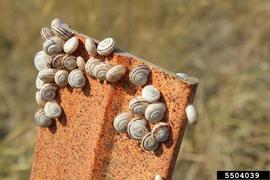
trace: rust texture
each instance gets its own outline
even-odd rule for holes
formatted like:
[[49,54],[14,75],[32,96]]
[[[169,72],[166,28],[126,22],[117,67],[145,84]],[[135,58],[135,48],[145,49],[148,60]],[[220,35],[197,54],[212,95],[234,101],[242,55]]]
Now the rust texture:
[[[63,115],[55,121],[52,127],[48,128],[39,128],[37,138],[31,177],[31,179],[92,179],[96,180],[103,179],[130,179],[143,180],[152,179],[157,173],[166,179],[171,179],[172,174],[178,154],[187,121],[185,111],[185,107],[192,102],[196,91],[197,83],[196,79],[185,81],[178,78],[173,74],[169,73],[150,63],[119,50],[104,60],[114,64],[123,64],[129,69],[123,79],[116,83],[100,82],[96,79],[87,76],[88,80],[86,86],[82,89],[73,89],[69,87],[63,88],[59,90],[58,101],[63,109]],[[156,152],[145,151],[141,147],[140,142],[132,139],[125,133],[117,133],[113,127],[113,119],[118,113],[128,111],[128,102],[135,96],[141,94],[141,88],[131,84],[128,78],[128,73],[131,67],[139,64],[145,64],[150,67],[151,73],[147,84],[152,84],[160,90],[162,94],[161,101],[165,103],[168,109],[164,121],[168,122],[171,128],[171,134],[169,140],[161,145]],[[73,54],[83,56],[85,60],[89,58],[83,46],[84,36],[77,34],[81,41],[80,48]]]

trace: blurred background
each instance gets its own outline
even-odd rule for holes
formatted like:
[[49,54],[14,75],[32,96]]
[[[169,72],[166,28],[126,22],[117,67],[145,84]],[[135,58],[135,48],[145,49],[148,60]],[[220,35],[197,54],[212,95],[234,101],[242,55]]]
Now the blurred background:
[[112,1],[98,0],[34,0],[1,0],[0,5],[0,149],[0,179],[28,179],[30,174],[35,142],[36,128],[32,117],[37,107],[34,97],[35,91],[35,79],[37,72],[33,64],[33,55],[43,47],[39,33],[42,26],[49,26],[52,19],[58,17],[71,24],[74,29],[97,39],[102,39],[109,36],[114,37],[118,46],[134,54],[174,72],[185,72],[200,79],[195,103],[200,114],[199,123],[194,128],[188,125],[173,176],[173,180],[215,179],[217,170],[262,169],[270,169],[270,60],[270,0],[223,0],[218,1],[204,0],[157,0],[153,1],[137,0],[117,0]]

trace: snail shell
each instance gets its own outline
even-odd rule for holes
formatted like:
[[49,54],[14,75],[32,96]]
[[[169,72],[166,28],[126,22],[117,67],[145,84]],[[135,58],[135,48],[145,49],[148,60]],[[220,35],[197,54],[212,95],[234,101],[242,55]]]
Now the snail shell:
[[59,24],[67,28],[68,28],[72,27],[68,24],[67,24],[62,20],[58,18],[54,18],[56,19],[53,19],[51,23],[51,27],[55,25],[53,24]]
[[106,74],[108,71],[112,66],[113,65],[103,62],[100,63],[95,66],[93,71],[96,78],[102,81],[106,79]]
[[54,34],[52,30],[46,27],[45,27],[41,29],[40,34],[43,41],[44,41],[48,40],[54,36]]
[[60,116],[62,113],[62,109],[59,104],[55,101],[49,101],[45,104],[44,109],[45,115],[49,118],[56,118],[60,117]]
[[67,40],[73,35],[72,32],[68,26],[69,25],[64,24],[66,23],[60,22],[56,20],[57,21],[52,22],[51,26],[52,30],[54,33],[55,34],[60,37],[64,40],[66,41]]
[[79,69],[76,69],[72,70],[68,76],[68,82],[71,87],[76,88],[80,88],[84,86],[86,82],[86,80],[83,73]]
[[159,142],[165,142],[169,137],[169,127],[168,123],[162,122],[160,122],[154,126],[152,130],[152,134],[155,139]]
[[67,85],[68,83],[68,71],[64,70],[59,70],[55,75],[54,77],[55,83],[59,86],[63,87]]
[[77,60],[77,66],[79,69],[80,70],[83,72],[85,72],[85,63],[84,59],[80,56],[78,56],[76,60]]
[[96,56],[97,52],[96,46],[94,40],[91,38],[86,38],[85,41],[85,48],[89,55],[93,57],[94,56]]
[[147,66],[143,65],[138,65],[140,66],[133,67],[130,72],[129,74],[129,78],[131,82],[137,86],[142,86],[147,83],[148,77],[150,73],[150,69]]
[[145,110],[145,117],[149,122],[154,123],[155,123],[163,119],[164,115],[166,111],[166,108],[164,104],[160,102],[156,103],[154,103],[149,105]]
[[51,83],[49,84],[47,84],[43,85],[41,89],[40,90],[40,94],[43,100],[44,99],[46,101],[50,101],[54,99],[56,97],[56,93],[57,87],[55,84]]
[[144,115],[145,113],[145,111],[147,107],[149,104],[149,103],[145,101],[142,97],[136,97],[132,99],[129,103],[129,110],[133,113],[137,115]]
[[44,106],[46,102],[41,96],[41,95],[40,91],[37,91],[35,95],[35,98],[37,103],[40,107],[44,107]]
[[63,69],[64,67],[62,61],[63,63],[63,60],[66,55],[67,54],[59,54],[55,56],[52,61],[52,67],[56,69]]
[[128,123],[128,127],[127,130],[130,137],[136,140],[139,140],[143,138],[149,131],[148,127],[147,122],[145,119],[138,117],[133,119]]
[[198,119],[198,114],[196,109],[194,105],[192,104],[191,104],[187,106],[185,110],[187,115],[188,122],[192,125],[195,125],[197,123]]
[[160,98],[161,95],[160,94],[159,90],[152,85],[147,85],[149,86],[145,86],[142,90],[142,96],[147,102],[152,103],[157,102]]
[[86,63],[85,66],[85,70],[88,75],[93,76],[94,76],[94,70],[95,66],[101,63],[101,60],[100,59],[92,58],[94,57],[90,58]]
[[38,78],[44,82],[45,83],[50,82],[54,82],[54,78],[55,74],[58,70],[54,69],[43,69],[45,70],[41,70],[38,74]]
[[188,77],[188,75],[184,73],[176,73],[177,76],[184,80],[186,80]]
[[55,36],[47,40],[43,43],[43,50],[46,54],[51,55],[55,55],[61,52],[62,52],[63,48],[64,41],[59,37]]
[[106,74],[106,80],[110,82],[116,82],[118,81],[125,75],[126,71],[126,67],[123,65],[117,65],[115,66],[114,66],[108,70],[108,72]]
[[37,53],[36,54],[34,58],[34,64],[37,70],[40,71],[51,67],[51,64],[52,60],[51,56],[47,55],[44,51],[40,51]]
[[63,47],[65,53],[70,54],[72,54],[77,48],[79,44],[79,40],[78,38],[74,36],[75,37],[72,37],[66,41]]
[[107,38],[103,40],[98,44],[97,49],[97,53],[102,56],[105,56],[111,54],[114,50],[116,46],[116,44],[113,38]]
[[162,176],[160,175],[155,175],[154,180],[163,180]]
[[49,127],[52,123],[53,122],[52,119],[48,118],[45,114],[44,110],[42,109],[41,109],[37,111],[34,116],[35,122],[38,126],[43,127]]
[[44,82],[37,77],[36,80],[36,87],[37,89],[41,89],[41,88],[44,84]]
[[77,64],[76,57],[74,56],[65,56],[62,61],[63,67],[67,68],[66,69],[71,71],[72,70],[76,68]]
[[151,133],[147,133],[147,135],[146,133],[142,140],[142,145],[145,150],[150,151],[156,151],[154,150],[158,149],[159,145],[159,142],[153,137]]
[[121,132],[125,132],[127,129],[128,123],[131,119],[132,118],[132,114],[129,112],[125,112],[123,113],[122,113],[118,115],[117,114],[117,118],[116,116],[113,123],[113,125],[116,131]]

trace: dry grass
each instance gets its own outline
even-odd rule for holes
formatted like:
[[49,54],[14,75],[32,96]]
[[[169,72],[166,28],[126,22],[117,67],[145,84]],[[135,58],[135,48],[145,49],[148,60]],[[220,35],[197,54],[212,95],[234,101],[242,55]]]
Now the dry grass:
[[149,1],[142,0],[130,1],[123,0],[113,1],[98,0],[88,1],[84,0],[72,1],[59,0],[21,1],[11,0],[0,2],[0,59],[1,64],[0,69],[0,179],[25,179],[29,177],[35,139],[35,130],[32,116],[35,110],[34,94],[35,90],[34,79],[37,73],[33,66],[33,55],[41,46],[39,31],[43,25],[49,25],[50,20],[54,17],[61,17],[75,28],[91,36],[101,39],[107,36],[115,37],[119,46],[135,54],[175,72],[186,72],[200,78],[200,83],[196,100],[196,104],[200,113],[200,123],[195,127],[188,127],[185,136],[175,171],[173,179],[215,179],[216,169],[270,169],[270,122],[270,105],[269,101],[270,97],[270,48],[270,2],[265,0],[212,1],[208,0],[197,1],[193,0]]

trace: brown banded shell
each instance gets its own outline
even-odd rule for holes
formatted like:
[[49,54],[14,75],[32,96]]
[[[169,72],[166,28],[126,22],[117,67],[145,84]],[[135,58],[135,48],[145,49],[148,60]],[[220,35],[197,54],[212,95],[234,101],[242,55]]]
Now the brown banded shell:
[[83,72],[85,72],[85,62],[83,58],[84,57],[79,56],[75,59],[77,60],[77,66],[79,69],[80,70]]
[[122,113],[116,116],[114,120],[113,125],[116,131],[121,132],[125,132],[127,129],[128,123],[131,119],[132,118],[132,114],[129,112],[126,112]]
[[147,121],[145,119],[139,117],[132,119],[128,124],[128,129],[127,127],[128,134],[130,137],[136,140],[138,140],[142,139],[145,135],[146,134],[149,132],[149,127],[148,129]]
[[149,105],[145,110],[145,117],[149,122],[154,123],[158,122],[162,120],[164,116],[166,111],[166,107],[163,103],[159,102],[158,103],[154,103]]
[[159,142],[153,137],[151,133],[147,133],[147,135],[146,133],[142,140],[142,145],[145,150],[149,151],[153,151],[157,150],[159,146]]
[[43,50],[46,54],[51,55],[55,55],[62,52],[63,48],[64,41],[59,37],[55,36],[47,40],[43,43]]
[[34,58],[34,64],[37,70],[39,71],[50,68],[51,66],[52,59],[51,56],[47,55],[44,51],[40,51],[37,53],[36,54]]
[[37,77],[36,80],[36,87],[37,89],[41,89],[41,88],[45,83]]
[[106,79],[106,74],[108,71],[112,66],[113,65],[103,62],[101,63],[100,63],[95,66],[93,71],[96,78],[102,81]]
[[62,113],[62,109],[59,104],[55,101],[49,101],[45,104],[44,108],[45,116],[47,116],[49,118],[56,118],[60,117],[60,116]]
[[75,69],[73,70],[72,70],[68,76],[68,82],[71,87],[76,88],[80,88],[84,86],[86,82],[86,78],[85,78],[83,73],[79,69]]
[[51,23],[51,27],[55,25],[53,24],[59,24],[67,28],[68,28],[72,27],[70,25],[66,23],[62,20],[58,18],[54,18],[56,19],[53,19]]
[[126,67],[123,65],[116,65],[114,66],[108,70],[108,72],[106,74],[106,80],[110,82],[116,82],[118,81],[125,75],[126,71]]
[[85,70],[88,75],[93,76],[94,76],[94,70],[95,66],[101,63],[101,60],[96,58],[92,58],[94,57],[90,58],[86,63],[85,66]]
[[96,46],[94,40],[91,38],[86,38],[85,41],[85,48],[89,55],[93,57],[94,56],[96,56],[97,52]]
[[112,53],[114,50],[116,46],[116,44],[113,38],[107,38],[103,40],[98,44],[97,49],[97,53],[102,56],[106,56]]
[[142,96],[147,102],[152,103],[157,102],[160,98],[161,95],[160,94],[159,90],[152,85],[149,85],[145,86],[142,90]]
[[52,67],[56,69],[63,69],[64,68],[63,64],[63,60],[66,55],[67,54],[59,54],[55,56],[52,61]]
[[41,109],[37,111],[34,116],[35,122],[38,126],[43,127],[49,127],[52,123],[53,122],[51,118],[48,118],[45,114],[44,110],[42,109]]
[[57,87],[55,84],[51,83],[43,85],[41,89],[40,90],[40,94],[43,100],[44,99],[46,101],[50,101],[54,99],[56,97],[56,93]]
[[64,40],[66,41],[67,40],[73,36],[73,34],[69,27],[66,24],[62,23],[58,22],[60,21],[56,21],[52,23],[51,26],[52,30],[54,33],[55,34],[60,37]]
[[38,74],[38,78],[44,82],[44,83],[53,82],[54,82],[54,79],[55,73],[59,70],[55,69],[43,69],[45,70],[41,70]]
[[70,56],[65,56],[62,61],[63,67],[66,68],[66,69],[71,71],[72,70],[76,68],[77,67],[77,63],[76,58],[75,56],[72,56],[68,55]]
[[46,27],[45,27],[41,29],[40,34],[43,41],[44,41],[48,40],[54,36],[54,34],[52,30]]
[[150,74],[150,69],[145,65],[138,65],[140,66],[133,67],[130,72],[129,74],[129,78],[131,82],[137,86],[142,86],[147,83],[149,74]]
[[46,102],[41,96],[41,95],[40,91],[37,91],[35,95],[35,98],[37,103],[40,107],[44,107],[44,106]]
[[149,103],[145,101],[142,97],[138,96],[139,97],[136,97],[132,99],[131,100],[129,103],[129,110],[133,113],[137,115],[143,116],[145,113],[145,111],[147,107],[149,104]]
[[55,74],[54,78],[55,80],[55,82],[58,86],[63,87],[67,85],[68,83],[68,71],[64,70],[60,70]]
[[169,124],[165,122],[160,122],[158,123],[153,127],[152,132],[153,137],[159,142],[165,142],[169,137],[170,133],[169,128]]
[[68,54],[72,54],[77,48],[79,44],[79,40],[78,38],[74,36],[75,37],[72,37],[66,41],[63,47],[64,52]]

